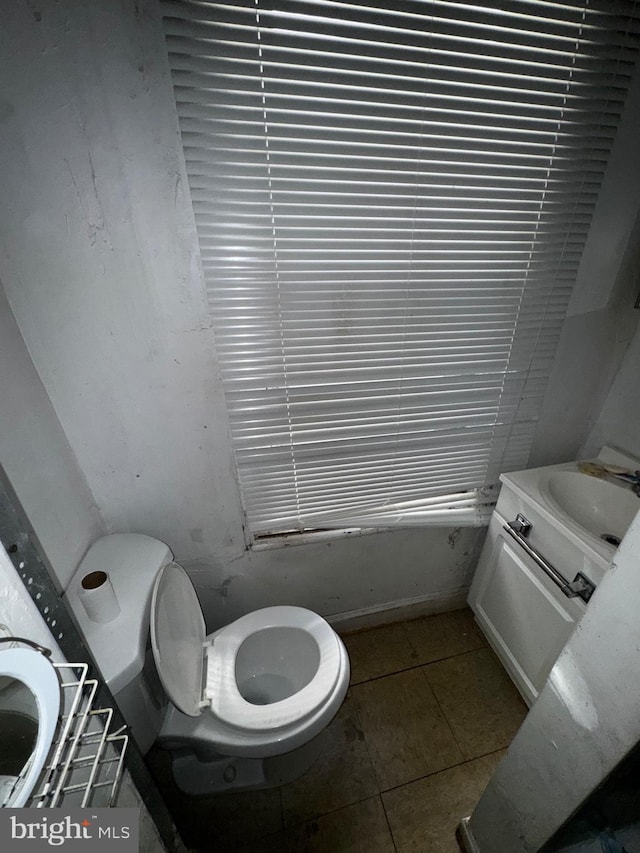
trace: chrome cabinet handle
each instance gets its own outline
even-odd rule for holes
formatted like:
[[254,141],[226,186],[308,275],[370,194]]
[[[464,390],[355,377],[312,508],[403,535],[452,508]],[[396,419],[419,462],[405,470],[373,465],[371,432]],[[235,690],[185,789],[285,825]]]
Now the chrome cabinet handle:
[[586,604],[589,600],[597,587],[586,575],[581,572],[577,573],[573,581],[569,581],[563,574],[544,558],[526,539],[532,529],[532,524],[524,515],[519,513],[514,521],[509,521],[503,528],[523,549],[559,588],[568,598],[580,597]]

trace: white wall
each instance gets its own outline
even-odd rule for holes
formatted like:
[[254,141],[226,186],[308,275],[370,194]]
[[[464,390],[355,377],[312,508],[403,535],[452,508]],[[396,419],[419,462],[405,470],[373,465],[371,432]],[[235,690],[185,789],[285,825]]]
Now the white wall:
[[0,281],[0,461],[14,489],[38,536],[42,548],[60,583],[64,586],[91,543],[105,532],[101,517],[40,379],[31,361],[8,304]]
[[180,160],[176,126],[155,4],[127,2],[84,3],[67,0],[61,3],[11,4],[3,15],[0,69],[5,82],[0,177],[0,277],[34,363],[109,530],[139,530],[166,538],[178,554],[194,558],[238,552],[244,539],[213,352],[213,343],[198,269],[193,225]]
[[[637,147],[640,136],[640,65],[631,86],[624,115],[618,131],[584,251],[554,367],[549,381],[529,463],[533,467],[594,455],[605,442],[615,443],[605,430],[599,431],[597,447],[593,442],[585,444],[603,405],[616,372],[625,358],[638,323],[639,312],[633,308],[640,286],[640,171],[637,158]],[[640,431],[640,417],[634,423]]]
[[[271,550],[246,552],[229,564],[223,582],[211,584],[209,566],[191,562],[189,566],[211,628],[216,620],[226,622],[249,610],[276,604],[293,604],[307,607],[329,617],[355,617],[359,611],[375,613],[388,607],[416,606],[415,615],[463,607],[474,566],[487,528],[408,528],[403,530],[373,534]],[[381,614],[372,616],[372,622],[383,621]]]
[[[623,359],[596,420],[586,439],[582,454],[585,457],[593,456],[605,442],[626,450],[632,455],[640,459],[640,395],[638,391],[640,384],[640,330],[636,320],[635,333],[631,339]],[[636,296],[640,288],[640,251],[636,259],[635,276],[635,286]]]
[[[635,228],[626,252],[621,253],[622,261],[620,272],[612,279],[616,286],[606,307],[569,315],[565,322],[558,352],[546,394],[529,463],[530,467],[596,456],[604,443],[617,445],[634,454],[628,437],[640,432],[640,408],[635,405],[634,394],[629,394],[625,399],[619,398],[617,406],[609,399],[613,388],[619,386],[621,375],[632,377],[640,366],[637,349],[631,346],[637,334],[640,312],[633,308],[640,286],[637,272],[640,255],[640,233]],[[614,415],[610,410],[612,405],[618,410]],[[610,414],[603,419],[602,414],[606,409]]]

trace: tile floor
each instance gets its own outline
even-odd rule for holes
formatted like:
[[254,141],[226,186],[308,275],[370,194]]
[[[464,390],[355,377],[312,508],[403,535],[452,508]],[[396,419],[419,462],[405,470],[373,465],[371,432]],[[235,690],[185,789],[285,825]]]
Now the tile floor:
[[528,710],[477,629],[470,610],[461,610],[351,634],[344,637],[352,663],[351,686],[343,707],[327,730],[327,746],[321,758],[300,780],[276,789],[193,799],[181,795],[167,777],[166,754],[156,749],[150,755],[185,843],[194,851],[243,851],[247,853],[356,853],[459,853],[454,834],[460,819],[471,811]]

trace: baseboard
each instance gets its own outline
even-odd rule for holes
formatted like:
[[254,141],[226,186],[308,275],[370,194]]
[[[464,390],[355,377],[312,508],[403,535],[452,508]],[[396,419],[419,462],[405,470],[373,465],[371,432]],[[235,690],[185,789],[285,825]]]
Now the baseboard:
[[469,587],[465,586],[445,593],[433,593],[412,598],[399,600],[366,608],[330,615],[324,617],[334,628],[339,633],[348,633],[393,623],[464,608],[466,604]]
[[469,826],[470,817],[467,817],[462,819],[456,830],[456,838],[459,846],[462,853],[480,853],[480,850],[476,842],[472,832]]

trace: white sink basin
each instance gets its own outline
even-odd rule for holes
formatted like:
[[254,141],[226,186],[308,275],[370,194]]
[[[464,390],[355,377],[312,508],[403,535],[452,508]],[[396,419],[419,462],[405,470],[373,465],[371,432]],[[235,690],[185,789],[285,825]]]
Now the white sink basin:
[[601,538],[613,544],[619,544],[604,537],[614,537],[618,540],[622,539],[640,507],[640,498],[623,486],[590,476],[577,471],[564,471],[550,472],[540,483],[540,493],[556,509],[596,538]]
[[[598,583],[615,554],[617,546],[640,508],[640,499],[621,481],[594,477],[581,472],[578,467],[581,463],[573,461],[549,466],[502,474],[499,479],[517,498],[509,507],[513,520],[519,511],[526,516],[528,511],[533,514],[530,520],[539,531],[547,525],[547,535],[535,537],[541,550],[549,547],[551,534],[549,526],[559,533],[570,546],[580,551],[589,565],[593,582]],[[616,465],[634,471],[640,469],[640,460],[614,448],[604,446],[597,458],[588,461],[601,465]],[[555,558],[559,565],[565,563],[570,557],[560,550]],[[602,539],[602,534],[613,538]]]

